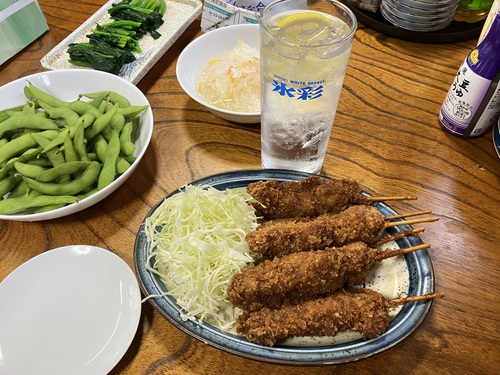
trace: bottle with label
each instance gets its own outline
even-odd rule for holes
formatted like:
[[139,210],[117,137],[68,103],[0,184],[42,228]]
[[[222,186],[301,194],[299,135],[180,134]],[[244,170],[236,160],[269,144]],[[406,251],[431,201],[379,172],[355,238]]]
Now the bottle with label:
[[467,138],[478,137],[487,132],[493,125],[500,113],[500,13],[497,13],[488,32],[480,44],[469,53],[458,71],[442,105],[439,115],[440,124],[444,129],[457,136]]
[[492,5],[495,0],[460,0],[458,7],[454,16],[454,21],[460,21],[470,23],[474,23],[482,20],[486,18]]

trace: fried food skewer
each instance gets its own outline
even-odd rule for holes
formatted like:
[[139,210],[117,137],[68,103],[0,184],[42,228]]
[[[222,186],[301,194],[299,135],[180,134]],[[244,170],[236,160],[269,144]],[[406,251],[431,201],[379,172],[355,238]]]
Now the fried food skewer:
[[280,182],[276,180],[260,181],[247,185],[247,191],[256,201],[251,203],[255,209],[257,215],[267,219],[272,219],[306,217],[313,217],[328,213],[333,214],[338,213],[350,206],[360,204],[369,205],[376,201],[415,200],[416,196],[407,196],[371,197],[362,195],[359,183],[352,179],[327,179],[317,176],[312,176],[296,181]]
[[227,290],[228,295],[233,305],[247,311],[255,311],[265,307],[276,308],[285,303],[296,304],[305,299],[331,293],[347,285],[360,285],[364,283],[370,270],[379,262],[385,259],[409,253],[430,247],[429,243],[407,248],[383,251],[368,247],[365,243],[357,242],[338,248],[328,248],[323,250],[294,253],[262,262],[254,266],[247,266],[234,276]]
[[262,345],[273,346],[285,339],[297,336],[333,336],[342,331],[358,331],[365,339],[373,339],[384,333],[387,329],[391,320],[389,313],[391,309],[399,305],[417,300],[425,300],[444,297],[443,293],[434,293],[421,296],[396,299],[387,299],[381,294],[372,290],[366,289],[349,288],[339,290],[330,296],[309,300],[297,305],[284,305],[277,309],[264,308],[254,312],[244,312],[238,319],[237,330],[251,342]]
[[387,222],[385,217],[374,206],[356,205],[348,208],[338,214],[333,215],[327,214],[309,219],[285,219],[271,220],[261,225],[255,230],[249,233],[246,238],[251,250],[270,257],[280,256],[301,251],[318,250],[334,246],[341,246],[354,242],[363,242],[370,245],[377,241],[385,228],[393,226],[409,225],[411,223],[424,222],[437,220],[439,218],[433,217],[401,221]]

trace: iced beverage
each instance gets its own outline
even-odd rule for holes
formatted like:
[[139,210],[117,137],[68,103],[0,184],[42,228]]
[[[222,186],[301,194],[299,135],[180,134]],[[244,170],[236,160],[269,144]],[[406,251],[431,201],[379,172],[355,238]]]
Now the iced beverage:
[[267,168],[280,168],[315,173],[321,170],[335,115],[351,50],[352,40],[356,27],[356,19],[350,10],[342,4],[332,1],[280,0],[267,5],[261,16],[261,101],[262,167]]

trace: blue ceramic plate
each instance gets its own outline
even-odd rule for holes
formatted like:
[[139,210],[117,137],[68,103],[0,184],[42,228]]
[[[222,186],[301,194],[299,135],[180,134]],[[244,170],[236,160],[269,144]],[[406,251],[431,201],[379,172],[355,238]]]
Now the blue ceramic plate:
[[[180,308],[171,296],[153,297],[148,300],[161,314],[182,331],[203,342],[224,351],[255,360],[277,364],[296,365],[320,365],[344,363],[359,360],[382,352],[396,345],[412,333],[424,320],[432,304],[432,300],[406,303],[392,321],[387,331],[376,339],[368,340],[359,339],[341,344],[317,346],[283,346],[267,347],[251,343],[241,336],[230,334],[206,323],[200,323],[196,321],[183,321],[180,315]],[[281,170],[244,170],[211,176],[192,182],[191,185],[209,185],[221,190],[243,187],[255,181],[275,179],[281,181],[293,181],[310,176],[307,174]],[[434,276],[430,258],[426,249],[405,255],[410,280],[408,295],[421,295],[434,292]],[[159,295],[166,292],[166,288],[157,275],[151,273],[145,266],[150,250],[149,244],[144,233],[144,222],[140,228],[135,242],[134,257],[135,268],[142,289],[146,296]],[[411,247],[422,243],[418,237],[410,237],[397,243],[402,248]],[[376,206],[383,215],[393,215],[397,213],[384,203],[377,203]],[[391,228],[391,234],[408,228],[407,225]],[[155,211],[162,202],[158,202],[148,215]],[[176,190],[169,195],[180,192]]]

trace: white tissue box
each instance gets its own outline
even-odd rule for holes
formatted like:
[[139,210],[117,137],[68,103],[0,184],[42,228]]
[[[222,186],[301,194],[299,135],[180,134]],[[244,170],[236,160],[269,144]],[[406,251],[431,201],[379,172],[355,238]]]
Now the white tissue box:
[[36,0],[0,0],[0,65],[15,55],[43,34],[48,28],[47,22],[39,5]]

